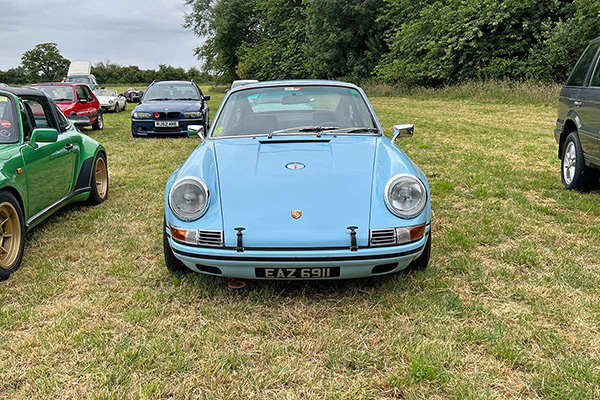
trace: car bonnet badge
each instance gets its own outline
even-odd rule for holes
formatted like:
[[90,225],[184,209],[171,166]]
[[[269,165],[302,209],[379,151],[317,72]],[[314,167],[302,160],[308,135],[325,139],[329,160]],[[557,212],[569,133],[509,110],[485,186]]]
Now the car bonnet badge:
[[294,219],[299,219],[302,215],[302,211],[300,210],[293,210],[292,209],[291,214]]
[[291,162],[286,165],[287,170],[288,169],[293,170],[300,170],[305,168],[305,165],[299,162]]

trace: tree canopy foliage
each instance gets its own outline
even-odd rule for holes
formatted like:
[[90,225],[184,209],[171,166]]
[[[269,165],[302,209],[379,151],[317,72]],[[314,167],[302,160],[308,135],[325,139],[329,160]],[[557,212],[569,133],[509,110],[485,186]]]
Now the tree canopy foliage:
[[589,41],[600,35],[600,1],[594,0],[182,0],[191,8],[185,17],[185,26],[207,40],[195,50],[204,63],[204,70],[219,74],[228,81],[235,78],[276,79],[304,77],[321,78],[340,78],[356,81],[374,78],[395,83],[430,86],[436,86],[472,79],[533,79],[547,81],[563,81]]
[[25,52],[21,57],[22,66],[27,74],[33,77],[38,77],[43,80],[47,81],[51,81],[66,75],[70,62],[60,54],[56,43],[42,43],[37,45],[32,49]]

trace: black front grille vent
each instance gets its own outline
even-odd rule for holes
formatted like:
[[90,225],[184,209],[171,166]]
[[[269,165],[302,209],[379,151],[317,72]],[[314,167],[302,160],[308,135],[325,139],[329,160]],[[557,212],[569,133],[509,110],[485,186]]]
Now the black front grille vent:
[[372,229],[370,232],[370,246],[390,246],[396,244],[396,233],[394,228],[390,228],[386,229]]
[[223,247],[223,232],[221,231],[203,230],[199,230],[197,237],[197,244],[200,246]]

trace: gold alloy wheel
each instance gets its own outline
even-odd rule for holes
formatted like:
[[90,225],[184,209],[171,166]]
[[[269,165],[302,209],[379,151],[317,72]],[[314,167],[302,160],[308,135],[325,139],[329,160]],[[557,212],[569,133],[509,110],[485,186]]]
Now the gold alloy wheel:
[[106,195],[108,188],[108,174],[106,164],[102,157],[98,157],[96,163],[95,173],[95,177],[97,192],[100,198],[104,199]]
[[17,211],[11,203],[7,202],[0,203],[0,267],[7,270],[13,267],[19,253],[21,242],[21,225]]

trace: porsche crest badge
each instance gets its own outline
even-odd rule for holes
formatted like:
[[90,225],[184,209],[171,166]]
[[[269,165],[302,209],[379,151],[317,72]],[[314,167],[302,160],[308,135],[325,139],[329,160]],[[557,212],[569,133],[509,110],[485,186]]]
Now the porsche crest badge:
[[298,210],[293,210],[292,209],[291,214],[294,219],[299,219],[302,215],[302,211]]

